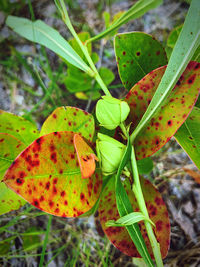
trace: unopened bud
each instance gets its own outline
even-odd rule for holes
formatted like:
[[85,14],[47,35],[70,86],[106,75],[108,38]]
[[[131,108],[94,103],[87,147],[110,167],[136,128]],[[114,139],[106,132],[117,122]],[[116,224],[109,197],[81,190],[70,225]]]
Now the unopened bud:
[[109,175],[114,173],[116,172],[118,168],[125,150],[125,145],[114,139],[106,135],[99,133],[98,132],[97,147],[97,154],[100,161],[101,166],[103,174],[105,175]]
[[130,111],[129,105],[124,101],[114,98],[110,96],[104,96],[97,102],[96,109],[96,115],[98,122],[99,120],[100,125],[107,129],[112,130],[116,128],[124,121],[125,121]]

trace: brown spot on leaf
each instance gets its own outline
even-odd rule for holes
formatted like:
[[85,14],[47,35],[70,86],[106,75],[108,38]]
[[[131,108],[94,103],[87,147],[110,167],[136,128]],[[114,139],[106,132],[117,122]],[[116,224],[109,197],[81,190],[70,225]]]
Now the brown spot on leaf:
[[187,81],[188,84],[193,84],[196,76],[196,74],[193,74]]
[[50,182],[47,182],[45,187],[48,191],[50,187]]
[[17,184],[18,185],[22,185],[24,183],[24,179],[19,178],[16,180]]
[[162,232],[162,228],[163,222],[160,220],[156,222],[156,230],[160,232],[161,230]]
[[66,193],[64,192],[66,191],[62,191],[60,195],[62,196],[60,197],[64,197]]
[[50,155],[50,159],[55,163],[57,162],[57,156],[56,152],[54,152]]
[[172,120],[168,120],[167,124],[169,125],[167,126],[172,126]]

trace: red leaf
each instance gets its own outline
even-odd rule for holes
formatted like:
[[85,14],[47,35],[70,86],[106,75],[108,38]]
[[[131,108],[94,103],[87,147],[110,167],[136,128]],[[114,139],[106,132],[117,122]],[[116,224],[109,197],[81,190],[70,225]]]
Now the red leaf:
[[[141,132],[140,132],[135,141],[136,155],[138,160],[152,155],[169,141],[186,119],[193,107],[197,99],[199,93],[200,73],[200,64],[195,62],[190,62],[166,101],[161,108],[161,109],[151,120]],[[128,123],[132,122],[132,130],[137,126],[148,106],[153,96],[164,73],[166,65],[151,72],[141,80],[130,90],[125,99],[130,106],[131,110],[128,119]]]
[[96,170],[96,173],[87,179],[82,179],[79,164],[73,142],[74,134],[73,132],[54,132],[37,139],[18,156],[7,171],[4,177],[4,181],[6,185],[36,207],[48,213],[59,216],[66,217],[76,217],[90,210],[96,202],[101,192],[102,180],[99,170]]
[[[99,215],[101,224],[104,231],[107,236],[112,243],[121,251],[129,256],[134,257],[140,257],[139,253],[137,252],[136,248],[131,239],[125,227],[106,227],[105,224],[108,220],[115,220],[119,219],[119,214],[116,206],[115,191],[114,179],[110,179],[109,183],[108,183],[103,192],[99,206]],[[142,189],[149,214],[150,218],[154,223],[156,225],[155,232],[157,239],[160,244],[162,257],[165,258],[167,254],[169,246],[170,236],[170,226],[168,214],[167,209],[161,195],[158,191],[147,179],[141,178],[141,183]],[[133,207],[133,211],[139,211],[139,208],[129,183],[127,183],[125,187],[128,195]],[[151,257],[153,257],[151,246],[143,222],[140,222],[139,225],[144,239]]]

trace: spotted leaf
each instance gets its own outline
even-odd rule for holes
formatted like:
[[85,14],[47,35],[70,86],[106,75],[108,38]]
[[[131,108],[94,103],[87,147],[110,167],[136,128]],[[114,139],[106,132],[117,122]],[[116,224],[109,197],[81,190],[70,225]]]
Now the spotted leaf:
[[99,196],[101,190],[102,180],[99,170],[87,179],[82,179],[79,164],[73,142],[74,133],[65,131],[63,132],[56,132],[48,134],[37,139],[18,156],[7,171],[3,180],[7,186],[20,195],[30,203],[36,207],[48,213],[59,216],[66,217],[76,217],[90,210],[96,202]]
[[[19,153],[25,148],[25,145],[20,141],[13,136],[12,136],[8,134],[4,134],[0,133],[0,178],[2,179],[4,175],[5,172]],[[0,215],[11,211],[14,210],[18,209],[26,203],[26,201],[19,196],[10,189],[2,182],[0,182]]]
[[[116,205],[116,201],[114,189],[115,187],[114,183],[114,179],[110,179],[110,180],[102,194],[99,206],[99,215],[101,224],[104,231],[107,236],[112,243],[121,251],[129,256],[134,257],[140,257],[139,253],[137,252],[136,248],[131,239],[125,227],[108,227],[105,225],[107,221],[111,220],[115,220],[119,219],[119,216]],[[170,238],[170,226],[168,214],[167,209],[163,200],[160,194],[154,186],[148,181],[141,177],[141,184],[145,200],[149,214],[150,218],[157,228],[154,229],[158,242],[160,243],[162,258],[166,257],[168,251]],[[134,211],[139,211],[139,208],[129,183],[126,183],[125,187],[129,198],[132,204]],[[146,230],[143,222],[140,222],[139,224],[141,231],[151,257],[153,257],[151,247],[149,240],[147,236]]]
[[126,89],[130,90],[135,83],[136,83],[147,74],[153,70],[157,68],[167,64],[167,59],[165,51],[162,46],[161,43],[151,36],[145,33],[139,32],[132,32],[130,33],[125,33],[116,35],[115,40],[115,51],[118,68],[121,80],[123,84]]
[[95,171],[95,160],[98,160],[96,156],[91,148],[84,140],[79,134],[75,134],[73,139],[74,143],[74,145],[77,155],[80,168],[82,176],[82,178],[89,178]]
[[[175,27],[171,32],[169,35],[168,39],[167,40],[167,48],[166,46],[168,53],[168,57],[170,57],[172,51],[175,46],[176,43],[181,31],[183,27],[183,25],[178,25],[180,26]],[[200,62],[200,47],[199,45],[195,52],[192,58],[192,60],[199,62]]]
[[15,115],[4,111],[2,110],[0,110],[0,133],[7,133],[12,135],[25,144],[28,145],[36,139],[39,135],[38,131],[35,125],[21,117]]
[[94,134],[94,120],[92,115],[80,109],[74,107],[70,107],[68,106],[66,107],[60,107],[54,110],[52,114],[46,119],[42,127],[41,131],[40,136],[57,131],[71,131],[79,133],[88,140],[91,142]]
[[[158,112],[138,135],[135,141],[136,155],[138,160],[152,155],[164,145],[176,132],[186,119],[193,107],[197,99],[199,93],[200,73],[200,64],[195,62],[190,62],[166,101]],[[128,123],[132,122],[132,130],[136,127],[146,110],[153,96],[164,73],[166,66],[164,66],[149,73],[132,88],[127,95],[125,100],[129,105],[131,109],[128,119]]]
[[200,171],[200,108],[194,107],[192,111],[187,119],[174,136],[178,142],[182,147],[188,155],[198,168]]

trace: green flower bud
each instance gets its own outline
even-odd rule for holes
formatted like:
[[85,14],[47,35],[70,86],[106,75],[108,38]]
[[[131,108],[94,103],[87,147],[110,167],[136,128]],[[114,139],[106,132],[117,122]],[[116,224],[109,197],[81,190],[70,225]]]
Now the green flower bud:
[[114,98],[110,96],[104,96],[97,102],[96,109],[96,115],[98,122],[99,120],[100,125],[107,129],[112,130],[119,126],[123,121],[125,121],[130,111],[129,105],[124,101]]
[[102,171],[104,175],[109,175],[116,172],[118,168],[125,150],[126,146],[121,143],[118,141],[106,135],[99,133],[98,134],[98,138],[96,142],[97,146],[97,155],[101,165]]

